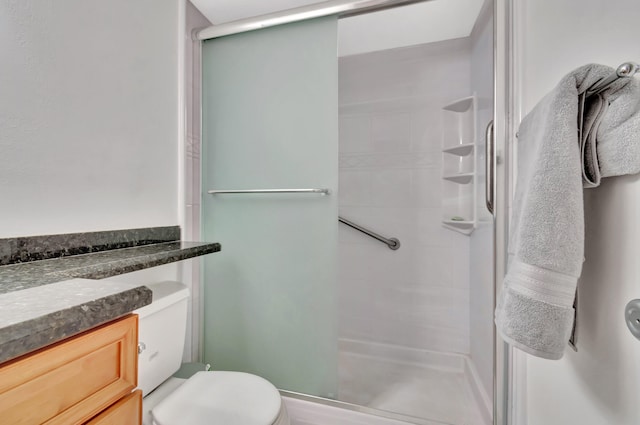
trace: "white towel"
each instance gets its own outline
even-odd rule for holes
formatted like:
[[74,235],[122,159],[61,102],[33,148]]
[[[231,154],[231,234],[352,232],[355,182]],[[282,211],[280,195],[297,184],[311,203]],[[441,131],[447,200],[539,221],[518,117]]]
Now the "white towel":
[[[577,282],[582,268],[584,244],[583,174],[586,188],[598,185],[600,177],[640,172],[640,88],[637,81],[628,79],[618,81],[596,98],[583,99],[582,93],[615,70],[601,65],[586,65],[568,74],[521,122],[518,139],[518,178],[513,208],[508,270],[496,309],[496,327],[505,341],[531,354],[548,359],[561,359],[570,334],[574,318],[573,304]],[[582,143],[578,134],[583,123]]]

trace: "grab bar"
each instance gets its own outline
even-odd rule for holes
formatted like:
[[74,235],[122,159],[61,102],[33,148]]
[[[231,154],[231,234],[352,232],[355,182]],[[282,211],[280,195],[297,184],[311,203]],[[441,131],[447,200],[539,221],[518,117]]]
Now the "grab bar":
[[400,249],[400,241],[396,238],[386,238],[372,231],[367,229],[339,216],[338,221],[359,231],[375,239],[386,244],[390,249],[395,250]]
[[208,193],[211,194],[263,194],[286,193],[317,193],[327,195],[331,192],[326,188],[317,188],[315,189],[260,189],[238,190],[209,190]]

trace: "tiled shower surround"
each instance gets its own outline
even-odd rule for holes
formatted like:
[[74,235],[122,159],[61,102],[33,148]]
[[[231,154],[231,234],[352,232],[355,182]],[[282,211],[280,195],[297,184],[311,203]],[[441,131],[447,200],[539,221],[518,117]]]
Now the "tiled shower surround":
[[[441,108],[452,101],[472,94],[470,72],[472,42],[468,38],[340,58],[340,110],[339,215],[388,237],[397,237],[402,247],[394,252],[379,242],[345,226],[339,228],[340,399],[346,401],[457,424],[467,420],[456,416],[471,399],[469,385],[464,379],[463,357],[452,353],[468,355],[470,351],[469,237],[442,227],[442,112]],[[438,409],[438,398],[429,400],[428,385],[447,386],[439,371],[450,372],[452,389],[461,398],[450,399]],[[412,409],[415,404],[442,410],[441,414]],[[394,402],[387,397],[397,398],[403,391],[415,399]]]
[[421,46],[342,58],[340,64],[340,124],[339,203],[341,216],[372,229],[386,236],[401,239],[401,248],[396,251],[345,226],[340,226],[340,272],[341,308],[340,313],[342,338],[397,345],[405,348],[464,353],[469,352],[469,289],[468,285],[469,253],[468,237],[441,227],[442,122],[441,106],[470,94],[470,56],[468,40],[453,40]]

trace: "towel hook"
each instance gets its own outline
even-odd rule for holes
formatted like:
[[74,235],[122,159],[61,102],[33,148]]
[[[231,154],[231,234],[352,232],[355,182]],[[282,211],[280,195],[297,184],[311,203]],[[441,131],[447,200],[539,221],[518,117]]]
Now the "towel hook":
[[627,326],[635,338],[640,339],[640,299],[634,299],[627,304],[625,308],[625,319]]
[[640,65],[637,64],[632,62],[626,62],[619,66],[616,71],[617,76],[621,78],[633,76],[640,68]]
[[640,65],[636,63],[632,62],[625,62],[618,67],[614,73],[605,78],[601,80],[592,87],[588,89],[586,95],[589,96],[599,93],[606,89],[614,82],[621,78],[625,78],[632,77],[640,69]]

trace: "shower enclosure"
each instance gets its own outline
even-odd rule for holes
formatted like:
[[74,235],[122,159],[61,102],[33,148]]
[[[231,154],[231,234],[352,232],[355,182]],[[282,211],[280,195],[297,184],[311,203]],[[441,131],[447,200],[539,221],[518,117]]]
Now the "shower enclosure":
[[217,369],[246,371],[266,377],[287,395],[373,412],[385,416],[423,424],[482,425],[491,423],[493,388],[493,221],[485,206],[485,129],[493,115],[493,3],[487,0],[478,11],[468,36],[400,48],[339,57],[335,52],[339,34],[336,14],[232,35],[223,28],[201,31],[202,43],[202,238],[222,243],[222,251],[203,262],[203,360]]
[[267,378],[278,387],[333,398],[337,393],[336,283],[337,209],[337,151],[338,147],[336,17],[330,17],[203,42],[203,182],[205,190],[247,190],[239,193],[219,192],[205,193],[203,203],[203,231],[206,239],[225,241],[225,250],[217,260],[205,263],[205,359],[217,368],[252,372]]

